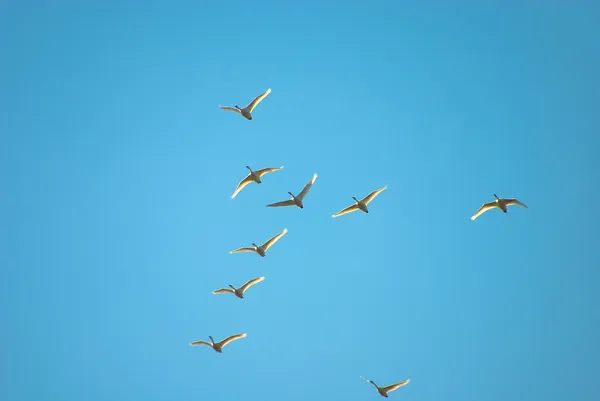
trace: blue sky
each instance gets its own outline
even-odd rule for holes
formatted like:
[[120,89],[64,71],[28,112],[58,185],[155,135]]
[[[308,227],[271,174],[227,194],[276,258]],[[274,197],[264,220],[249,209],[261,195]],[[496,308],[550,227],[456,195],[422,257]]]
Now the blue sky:
[[[252,400],[362,400],[380,397],[361,375],[384,385],[410,378],[411,384],[389,395],[396,400],[597,400],[600,326],[598,215],[584,204],[599,194],[599,6],[591,2],[413,2],[166,2],[103,2],[103,6],[70,2],[6,1],[0,5],[1,68],[0,81],[0,138],[2,145],[2,286],[3,344],[0,383],[7,400],[210,400],[225,397]],[[472,222],[469,217],[495,194],[521,199],[530,209],[511,208],[506,215],[495,209]],[[282,171],[265,176],[261,185],[250,184],[232,201],[229,196],[246,173],[245,164],[255,168],[285,165]],[[358,212],[332,220],[330,215],[385,184],[389,188],[372,202],[369,215]],[[304,202],[305,209],[264,207],[299,191],[315,172],[320,175]],[[230,250],[267,239],[287,227],[289,231],[263,258],[253,254],[229,254]],[[217,105],[244,105],[269,87],[273,92],[255,109],[253,121],[219,109]],[[210,293],[215,289],[264,275],[266,279],[249,290],[245,299]],[[207,347],[189,347],[190,341],[249,333],[218,354]]]

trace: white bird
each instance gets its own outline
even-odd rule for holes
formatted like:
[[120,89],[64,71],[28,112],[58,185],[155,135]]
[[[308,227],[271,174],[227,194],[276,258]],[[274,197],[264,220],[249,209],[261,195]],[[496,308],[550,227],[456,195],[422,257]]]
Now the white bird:
[[251,114],[255,107],[267,96],[272,92],[270,88],[265,91],[265,92],[258,96],[244,108],[241,108],[237,105],[233,107],[227,106],[218,106],[224,110],[231,111],[239,113],[247,119],[252,121],[252,116]]
[[287,233],[287,227],[282,232],[273,237],[263,244],[264,245],[259,246],[252,242],[253,247],[247,247],[239,248],[230,252],[231,254],[235,253],[244,252],[255,252],[262,257],[266,256],[265,255],[267,250],[281,238],[281,237]]
[[295,206],[296,206],[302,209],[303,207],[303,200],[311,188],[317,178],[317,174],[315,173],[312,178],[305,186],[299,194],[295,197],[291,192],[287,192],[292,196],[292,199],[284,201],[268,204],[267,207]]
[[236,295],[239,298],[244,299],[244,292],[253,285],[262,281],[266,278],[264,276],[262,277],[256,278],[248,281],[242,286],[238,288],[233,287],[230,283],[229,287],[232,289],[226,288],[219,289],[213,291],[213,294],[232,293]]
[[507,206],[513,205],[517,205],[525,208],[529,208],[527,206],[516,199],[502,199],[498,198],[496,194],[492,195],[497,199],[489,203],[483,204],[479,210],[471,217],[471,220],[475,220],[479,216],[490,209],[497,208],[501,209],[505,213],[507,213]]
[[385,187],[379,189],[372,192],[361,200],[359,200],[352,196],[356,203],[348,207],[333,215],[334,218],[349,213],[353,212],[357,210],[361,210],[366,213],[369,213],[367,206],[376,196],[387,188],[387,184]]
[[404,386],[410,382],[410,379],[405,380],[405,381],[390,385],[385,387],[381,387],[377,385],[374,381],[366,379],[365,378],[361,376],[362,379],[374,385],[376,388],[379,394],[387,398],[388,396],[387,394],[399,388]]
[[265,168],[258,170],[254,171],[248,166],[245,167],[251,172],[238,184],[231,198],[235,198],[238,193],[247,185],[252,182],[256,182],[258,184],[262,183],[261,178],[263,175],[280,170],[284,168],[284,166],[277,168]]
[[224,347],[231,342],[238,339],[244,338],[247,336],[247,332],[242,334],[239,334],[230,336],[226,338],[219,342],[214,342],[212,336],[209,336],[211,341],[210,343],[203,341],[199,341],[191,342],[189,346],[206,345],[211,346],[215,351],[221,353],[223,347]]

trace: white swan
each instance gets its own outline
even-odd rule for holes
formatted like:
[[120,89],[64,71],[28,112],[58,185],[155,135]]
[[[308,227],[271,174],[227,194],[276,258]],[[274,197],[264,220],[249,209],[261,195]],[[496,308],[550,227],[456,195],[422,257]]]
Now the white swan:
[[361,376],[361,380],[362,379],[370,383],[375,386],[379,394],[387,398],[388,396],[387,394],[399,388],[404,386],[410,382],[410,379],[405,380],[405,381],[390,385],[385,387],[381,387],[377,385],[374,381],[366,379],[365,378]]
[[237,105],[233,107],[227,106],[218,106],[224,110],[231,111],[239,113],[247,119],[252,121],[252,116],[251,114],[255,107],[267,96],[272,92],[270,88],[265,91],[265,92],[258,96],[244,108],[240,108]]
[[296,206],[302,209],[303,207],[303,200],[306,195],[311,188],[317,178],[317,174],[315,173],[312,178],[305,186],[299,194],[295,197],[291,192],[287,192],[292,196],[292,199],[284,201],[268,204],[267,207],[295,206]]
[[267,250],[281,238],[281,237],[287,233],[287,227],[282,232],[273,237],[263,244],[264,245],[259,246],[252,242],[253,247],[247,247],[239,248],[230,252],[231,254],[235,253],[244,252],[255,252],[262,257],[266,256],[265,255]]
[[256,182],[258,184],[262,183],[261,178],[263,175],[280,170],[284,168],[284,166],[277,168],[264,168],[259,170],[253,171],[249,166],[245,166],[250,172],[238,185],[235,190],[230,199],[234,199],[239,192],[247,185],[252,182]]
[[516,199],[502,199],[498,198],[496,194],[492,195],[497,199],[489,203],[483,204],[479,210],[471,217],[471,220],[474,220],[482,214],[487,211],[494,208],[499,208],[505,213],[507,213],[507,206],[513,205],[517,205],[525,208],[529,208],[527,206]]
[[266,278],[264,276],[250,280],[240,287],[238,288],[233,287],[230,283],[229,287],[232,289],[226,288],[219,289],[213,291],[213,294],[232,293],[236,295],[239,298],[244,299],[244,292],[253,285],[262,281]]
[[353,212],[357,210],[361,210],[366,213],[369,213],[367,206],[376,196],[387,188],[387,184],[385,187],[379,189],[372,192],[361,200],[359,200],[352,196],[356,203],[348,207],[333,215],[334,218],[349,213]]
[[210,343],[203,341],[199,341],[191,342],[189,346],[206,345],[211,346],[215,351],[221,353],[223,347],[224,347],[231,342],[238,339],[244,338],[247,336],[247,332],[242,334],[239,334],[230,336],[224,339],[219,342],[214,342],[212,336],[209,337],[211,341]]

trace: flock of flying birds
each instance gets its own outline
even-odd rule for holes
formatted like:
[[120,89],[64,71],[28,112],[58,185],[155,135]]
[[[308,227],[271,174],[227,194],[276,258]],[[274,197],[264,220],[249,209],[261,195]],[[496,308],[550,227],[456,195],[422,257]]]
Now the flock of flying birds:
[[[496,208],[507,214],[507,207],[515,205],[527,208],[525,204],[516,199],[503,199],[494,194],[496,200],[483,204],[470,220],[474,220],[486,211]],[[332,215],[335,218],[359,210],[369,214],[367,205],[377,196],[387,188],[386,186],[370,193],[360,200],[352,196],[355,203]],[[268,204],[267,207],[277,207],[294,206],[303,209],[303,201],[317,178],[316,172],[311,179],[297,195],[289,192],[291,199]],[[239,183],[231,197],[235,198],[242,189],[252,182],[261,184],[261,178],[266,174],[281,170],[283,167],[264,168],[256,171],[246,166],[249,171],[248,175]],[[261,245],[252,242],[252,247],[242,247],[231,251],[230,253],[254,252],[264,258],[268,249],[287,233],[287,229],[285,228],[280,232]],[[270,88],[257,97],[244,108],[224,106],[219,106],[221,109],[238,113],[249,120],[253,120],[252,113],[258,104],[272,92]],[[249,280],[244,284],[237,288],[231,285],[227,288],[215,289],[212,294],[221,294],[230,293],[241,299],[245,298],[244,293],[252,286],[264,280],[264,276]],[[221,353],[223,348],[231,342],[246,337],[247,333],[243,333],[230,336],[216,343],[212,336],[208,336],[211,342],[201,341],[190,342],[190,346],[207,345],[213,348],[216,352]],[[379,386],[374,381],[366,379],[361,376],[361,378],[375,386],[381,396],[388,397],[388,393],[408,384],[410,379],[386,386]]]

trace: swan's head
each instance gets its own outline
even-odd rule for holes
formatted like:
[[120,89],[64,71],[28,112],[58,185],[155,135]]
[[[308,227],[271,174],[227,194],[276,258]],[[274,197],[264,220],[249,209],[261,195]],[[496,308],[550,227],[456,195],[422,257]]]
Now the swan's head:
[[209,336],[210,339],[213,344],[214,342],[214,340],[212,336]]
[[239,110],[241,110],[238,105],[235,105],[234,107]]
[[359,202],[358,199],[357,199],[354,197],[351,198],[353,199],[358,203]]
[[288,193],[291,197],[295,199],[295,195],[294,197],[293,193],[289,192]]
[[256,248],[258,248],[258,246],[254,243],[251,244]]
[[248,166],[244,166],[250,171],[252,171],[252,169]]
[[499,199],[497,195],[495,194],[492,195],[497,199]]
[[229,287],[230,287],[235,290],[235,287],[230,284],[229,283]]

